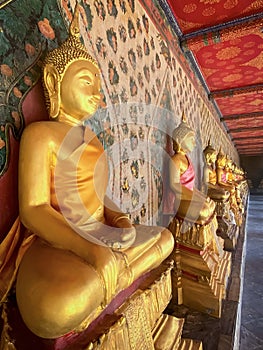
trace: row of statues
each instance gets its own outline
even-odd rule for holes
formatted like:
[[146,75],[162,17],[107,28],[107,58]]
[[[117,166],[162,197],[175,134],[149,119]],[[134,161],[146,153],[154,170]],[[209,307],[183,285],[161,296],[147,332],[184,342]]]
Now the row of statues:
[[210,197],[215,200],[220,201],[226,201],[228,198],[230,202],[230,207],[234,214],[237,225],[240,225],[242,220],[243,208],[240,189],[242,185],[245,181],[245,175],[243,170],[239,167],[227,156],[222,153],[221,150],[217,153],[215,149],[209,144],[204,150],[204,156],[206,164],[204,171],[204,183],[207,187],[207,192]]
[[244,207],[246,188],[241,187],[246,183],[243,170],[233,164],[230,158],[222,153],[220,149],[218,153],[209,143],[203,152],[204,156],[203,187],[200,192],[195,186],[195,175],[193,166],[188,155],[195,146],[195,133],[188,125],[183,113],[182,121],[173,132],[172,137],[174,154],[170,160],[170,188],[175,193],[174,209],[175,215],[171,220],[168,227],[176,238],[177,248],[172,255],[176,262],[177,270],[173,275],[173,294],[175,302],[184,304],[217,317],[221,317],[222,301],[226,295],[228,280],[231,270],[231,252],[235,247],[244,212]]
[[194,185],[195,181],[194,168],[187,154],[192,152],[195,146],[195,135],[194,130],[190,128],[186,121],[185,115],[183,113],[182,122],[173,130],[172,138],[174,154],[171,158],[169,171],[170,187],[176,196],[174,209],[178,217],[186,218],[190,221],[200,224],[206,223],[213,215],[216,207],[215,202],[223,202],[230,201],[230,208],[235,214],[237,224],[239,224],[240,220],[239,213],[243,214],[243,209],[240,191],[240,186],[245,180],[244,173],[242,169],[235,165],[233,161],[227,156],[223,154],[221,150],[217,153],[216,149],[209,143],[203,152],[204,158],[203,183],[203,187],[201,191],[197,190]]
[[[203,299],[211,299],[211,306],[228,272],[222,272],[228,258],[222,253],[220,240],[216,235],[216,202],[227,203],[236,220],[240,220],[242,212],[242,200],[239,187],[245,177],[240,169],[234,166],[230,159],[215,151],[209,143],[204,152],[206,162],[204,181],[208,191],[199,191],[194,187],[195,177],[194,169],[188,154],[195,146],[195,134],[184,118],[172,134],[174,154],[171,158],[169,171],[171,188],[175,195],[175,217],[177,228],[133,226],[127,213],[123,213],[106,195],[108,175],[107,158],[99,140],[89,127],[84,126],[83,121],[92,116],[98,107],[100,99],[100,71],[97,62],[88,54],[79,37],[78,14],[76,10],[67,41],[47,55],[44,63],[43,76],[44,88],[50,120],[32,123],[25,130],[21,138],[19,166],[19,198],[20,220],[27,230],[27,234],[33,237],[21,260],[16,279],[16,296],[18,308],[26,326],[40,338],[54,339],[73,331],[78,332],[88,327],[112,301],[118,293],[129,287],[141,276],[157,267],[174,252],[174,241],[179,241],[184,269],[197,276],[205,284],[208,278],[207,287]],[[197,265],[189,263],[186,251],[190,247],[198,258]],[[177,231],[185,223],[189,224],[190,235]],[[200,298],[198,286],[193,289],[198,291],[192,297]]]

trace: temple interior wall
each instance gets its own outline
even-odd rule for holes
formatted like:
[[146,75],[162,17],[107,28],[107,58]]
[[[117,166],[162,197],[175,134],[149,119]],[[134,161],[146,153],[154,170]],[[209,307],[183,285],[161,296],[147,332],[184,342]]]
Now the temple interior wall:
[[[154,10],[147,7],[147,2],[133,1],[115,0],[96,0],[82,3],[81,32],[84,43],[88,50],[98,61],[101,70],[102,84],[102,99],[101,108],[87,123],[98,135],[108,154],[110,173],[108,193],[121,207],[124,211],[130,213],[134,223],[162,224],[163,200],[167,187],[167,162],[172,151],[171,142],[172,129],[177,126],[184,110],[188,122],[196,133],[196,147],[191,156],[196,172],[196,186],[201,188],[203,161],[202,152],[209,140],[217,150],[221,149],[237,163],[239,162],[238,154],[221,124],[215,110],[186,61],[174,37],[170,40],[172,33],[160,14],[159,27]],[[33,1],[13,2],[2,10],[3,15],[9,22],[3,20],[3,40],[1,58],[1,69],[0,142],[1,169],[0,188],[2,200],[0,204],[1,225],[0,230],[2,238],[18,214],[17,203],[17,166],[19,146],[19,139],[25,125],[35,120],[43,119],[47,117],[39,85],[41,65],[45,52],[57,46],[65,39],[76,1]]]

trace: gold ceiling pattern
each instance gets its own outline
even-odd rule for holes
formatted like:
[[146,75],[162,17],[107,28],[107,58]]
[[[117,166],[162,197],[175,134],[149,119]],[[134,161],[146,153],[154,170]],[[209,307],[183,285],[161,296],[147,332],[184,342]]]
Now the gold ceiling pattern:
[[210,99],[216,107],[221,121],[229,134],[238,151],[239,155],[263,155],[263,142],[258,142],[263,139],[263,6],[263,0],[183,0],[179,1],[165,0],[156,0],[163,10],[172,28],[176,31],[180,44],[198,75]]

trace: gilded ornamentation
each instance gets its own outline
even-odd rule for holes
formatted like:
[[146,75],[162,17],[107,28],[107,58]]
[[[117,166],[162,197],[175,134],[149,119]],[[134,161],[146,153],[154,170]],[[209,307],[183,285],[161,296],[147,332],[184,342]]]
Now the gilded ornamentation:
[[192,3],[185,5],[183,9],[183,12],[188,14],[191,13],[195,12],[197,9],[197,5],[193,3]]
[[204,3],[206,5],[212,5],[220,2],[222,0],[200,0],[200,3]]
[[255,46],[257,44],[255,42],[251,41],[252,42],[247,42],[243,44],[243,47],[246,48],[250,48]]
[[217,59],[221,60],[225,60],[232,59],[236,57],[240,54],[241,50],[239,47],[235,46],[231,46],[220,50],[216,54]]
[[259,99],[261,98],[257,98],[255,99],[248,104],[255,106],[259,106],[263,104],[263,98]]
[[216,11],[215,10],[213,7],[209,7],[202,11],[202,15],[205,17],[209,17],[215,14]]
[[7,312],[7,305],[8,304],[4,303],[2,305],[2,311],[1,316],[3,324],[2,325],[2,329],[0,339],[0,349],[3,350],[16,350],[15,343],[15,342],[12,338],[11,340],[10,331],[12,330],[10,325],[8,321]]
[[256,10],[258,9],[262,9],[262,0],[255,0],[257,1],[253,1],[247,9],[248,10],[252,9]]
[[258,69],[262,69],[263,67],[263,52],[261,51],[258,56],[247,62],[242,64],[242,66],[249,66],[254,67]]
[[239,80],[243,77],[242,76],[241,74],[229,74],[229,75],[221,79],[225,82],[231,82]]
[[233,8],[237,6],[239,2],[239,0],[228,0],[224,3],[223,7],[224,5],[224,8],[228,10]]
[[154,350],[152,335],[151,334],[151,330],[148,317],[145,306],[145,294],[139,291],[132,297],[134,298],[129,299],[129,303],[123,311],[122,309],[122,314],[124,314],[127,321],[127,325],[129,333],[129,341],[131,350],[145,349],[146,350]]

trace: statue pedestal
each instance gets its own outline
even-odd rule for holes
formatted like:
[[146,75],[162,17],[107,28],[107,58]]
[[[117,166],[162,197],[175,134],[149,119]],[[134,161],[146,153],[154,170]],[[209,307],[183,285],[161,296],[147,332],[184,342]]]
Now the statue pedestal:
[[140,349],[149,350],[202,350],[202,345],[201,341],[195,341],[191,339],[181,339],[182,330],[183,330],[184,319],[177,318],[163,313],[171,299],[172,293],[171,272],[173,265],[166,261],[156,269],[148,273],[139,281],[135,281],[133,292],[126,296],[124,290],[122,293],[123,303],[113,299],[113,312],[106,311],[85,330],[81,333],[76,333],[72,332],[64,336],[57,339],[42,339],[35,336],[24,326],[21,319],[17,323],[18,311],[14,300],[5,305],[3,312],[4,325],[1,339],[0,350],[26,350],[32,349],[45,350],[118,350],[122,349],[129,350],[136,350]]
[[186,222],[178,218],[174,218],[169,226],[170,231],[174,234],[177,244],[171,256],[177,262],[177,268],[181,269],[181,273],[176,270],[172,272],[173,300],[178,305],[178,287],[182,287],[182,298],[183,304],[192,308],[209,314],[215,317],[221,317],[222,300],[225,296],[231,265],[231,253],[223,251],[223,240],[216,235],[217,225],[216,216],[207,224],[202,226]]
[[232,221],[231,218],[231,214],[229,204],[228,202],[217,201],[216,204],[216,211],[218,224],[217,235],[222,238],[224,239],[224,250],[228,251],[232,251],[235,249],[237,242],[239,231],[239,227],[232,218]]

